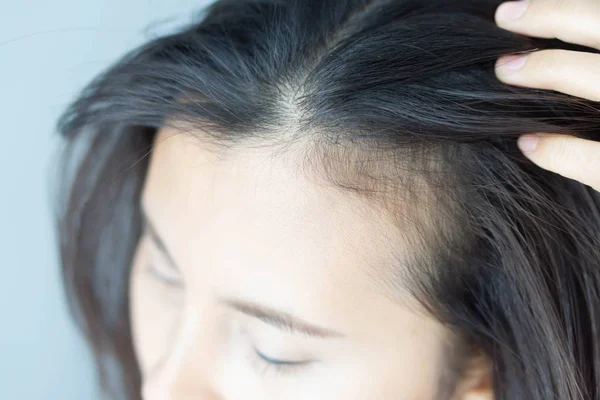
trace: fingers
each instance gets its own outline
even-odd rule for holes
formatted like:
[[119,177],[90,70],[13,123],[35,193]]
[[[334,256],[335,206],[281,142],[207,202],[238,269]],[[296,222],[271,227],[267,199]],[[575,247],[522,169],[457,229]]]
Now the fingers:
[[[554,90],[571,95],[595,101],[600,101],[600,54],[553,49],[554,50],[543,50],[520,56],[520,61],[514,56],[506,56],[499,58],[496,64],[496,74],[498,78],[507,83],[523,86]],[[600,18],[597,23],[600,25]]]
[[[544,38],[556,38],[566,42],[582,45],[600,50],[600,0],[523,0],[504,3],[497,8],[495,17],[497,25],[505,29],[528,36]],[[527,54],[501,57],[496,64],[496,74],[501,81],[516,85],[553,90],[567,94],[600,102],[600,54],[555,49],[539,51]],[[566,135],[552,134],[538,134],[519,137],[519,146],[526,156],[539,166],[588,185],[600,192],[600,143]]]
[[520,137],[518,141],[518,145],[526,156],[537,165],[543,168],[557,173],[568,178],[574,179],[592,187],[600,192],[600,143],[560,134],[540,134],[532,135],[528,134]]
[[563,41],[600,49],[600,1],[596,0],[525,0],[521,1],[512,1],[501,4],[496,11],[495,17],[497,25],[502,28],[529,36],[544,38],[557,38]]

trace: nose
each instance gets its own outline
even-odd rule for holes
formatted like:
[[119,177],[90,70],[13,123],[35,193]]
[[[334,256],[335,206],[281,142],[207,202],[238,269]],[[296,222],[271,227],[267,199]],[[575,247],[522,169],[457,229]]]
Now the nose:
[[179,329],[167,355],[149,371],[144,375],[141,396],[145,400],[224,400],[223,396],[219,395],[216,383],[218,374],[219,354],[223,353],[223,345],[226,341],[223,330],[216,325],[218,318],[206,318],[200,321],[196,313],[188,311],[184,315]]

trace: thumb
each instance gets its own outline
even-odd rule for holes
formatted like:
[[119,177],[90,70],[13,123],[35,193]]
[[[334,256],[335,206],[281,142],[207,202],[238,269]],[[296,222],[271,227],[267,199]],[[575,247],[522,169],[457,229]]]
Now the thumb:
[[518,140],[518,145],[524,155],[537,165],[541,167],[590,186],[600,192],[600,143],[562,134],[545,134],[528,134],[521,136]]

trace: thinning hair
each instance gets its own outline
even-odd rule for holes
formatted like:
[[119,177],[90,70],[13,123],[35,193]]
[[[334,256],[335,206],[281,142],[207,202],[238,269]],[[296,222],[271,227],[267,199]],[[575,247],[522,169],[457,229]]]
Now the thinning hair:
[[519,152],[515,138],[526,132],[557,132],[600,141],[600,114],[597,103],[556,92],[502,84],[494,75],[494,63],[500,55],[551,48],[593,52],[597,51],[552,39],[531,38],[498,28],[494,21],[497,0],[384,0],[220,0],[202,10],[192,23],[132,50],[86,86],[58,120],[57,129],[66,140],[57,189],[57,215],[64,282],[72,309],[94,349],[103,386],[113,399],[139,399],[141,379],[132,344],[128,299],[129,274],[141,226],[139,199],[156,131],[163,126],[175,125],[217,151],[243,151],[251,146],[270,146],[275,155],[296,154],[308,174],[321,177],[349,195],[362,196],[386,210],[391,218],[412,222],[405,236],[414,243],[413,251],[401,260],[405,268],[379,272],[382,290],[406,289],[456,336],[441,387],[449,398],[470,348],[482,349],[493,365],[493,389],[496,400],[556,399],[565,400],[597,399],[600,395],[600,195],[587,186],[536,167]]

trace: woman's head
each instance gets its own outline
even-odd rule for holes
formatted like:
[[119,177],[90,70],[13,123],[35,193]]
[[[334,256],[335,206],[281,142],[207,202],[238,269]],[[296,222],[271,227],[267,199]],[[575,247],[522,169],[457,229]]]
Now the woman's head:
[[65,209],[61,211],[61,245],[67,289],[95,349],[105,384],[115,397],[137,398],[143,382],[145,398],[301,399],[469,399],[594,398],[599,377],[598,310],[600,291],[600,197],[588,187],[534,167],[517,149],[516,138],[523,132],[553,131],[600,139],[600,114],[592,102],[552,92],[504,85],[494,77],[494,60],[505,53],[551,47],[577,48],[559,41],[524,37],[496,27],[492,18],[499,1],[275,1],[218,1],[194,24],[133,51],[87,87],[58,124],[77,160],[65,159]]
[[370,275],[379,273],[378,269],[403,268],[392,252],[405,253],[409,249],[391,224],[367,203],[302,177],[299,157],[285,153],[275,156],[271,148],[221,152],[194,143],[197,139],[167,129],[158,133],[142,198],[146,227],[133,267],[131,301],[133,336],[144,379],[144,399],[183,398],[193,395],[203,398],[248,399],[333,399],[396,398],[400,392],[407,398],[433,398],[443,363],[444,328],[436,321],[401,304],[402,292],[384,291]]

